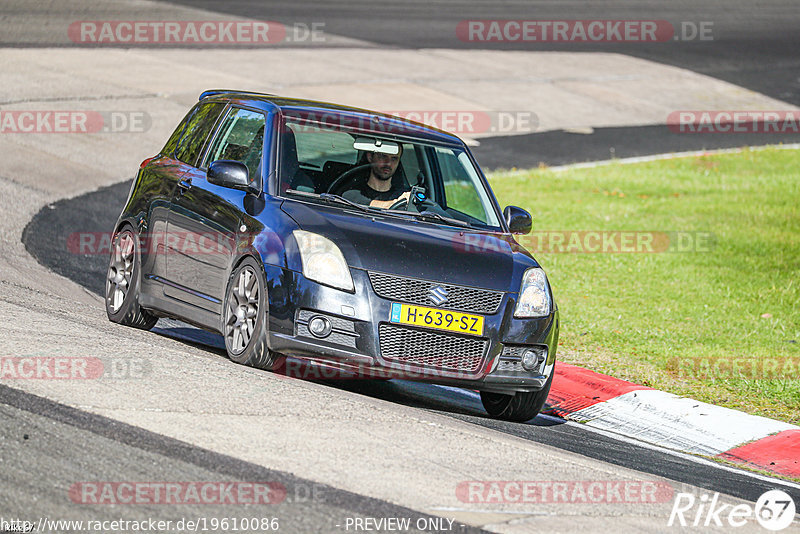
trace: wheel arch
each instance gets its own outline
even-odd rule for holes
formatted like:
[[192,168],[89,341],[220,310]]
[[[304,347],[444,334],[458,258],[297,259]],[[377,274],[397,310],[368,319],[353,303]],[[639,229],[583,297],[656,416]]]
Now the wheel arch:
[[263,314],[266,328],[269,324],[269,292],[267,274],[263,262],[255,250],[247,250],[232,261],[228,275],[222,304],[222,308],[219,319],[220,328],[220,332],[224,332],[225,312],[225,308],[231,283],[233,279],[234,274],[237,270],[248,258],[253,260],[257,264],[264,279],[264,286],[262,290],[264,294],[264,307]]
[[117,234],[121,232],[126,226],[130,227],[134,232],[138,234],[139,232],[134,223],[135,222],[128,218],[123,218],[118,221],[114,229],[112,236]]

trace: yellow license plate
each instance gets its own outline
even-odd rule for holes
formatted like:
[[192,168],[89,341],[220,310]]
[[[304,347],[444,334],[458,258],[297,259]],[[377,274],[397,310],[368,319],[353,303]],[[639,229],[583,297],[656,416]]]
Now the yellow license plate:
[[480,316],[461,313],[453,311],[396,303],[392,303],[391,309],[390,320],[393,323],[405,324],[466,334],[481,336],[484,330],[484,317]]

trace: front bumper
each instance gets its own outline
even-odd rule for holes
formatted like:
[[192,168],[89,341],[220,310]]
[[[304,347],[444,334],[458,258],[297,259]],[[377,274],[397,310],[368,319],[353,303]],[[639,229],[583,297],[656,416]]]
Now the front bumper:
[[[521,320],[513,317],[517,293],[504,293],[496,312],[484,315],[484,333],[482,337],[467,336],[425,328],[411,327],[389,323],[392,300],[376,295],[367,271],[351,268],[355,291],[351,293],[328,287],[306,279],[301,273],[276,267],[265,266],[269,302],[269,345],[271,350],[294,358],[331,362],[346,372],[342,376],[402,378],[504,393],[534,391],[542,389],[553,371],[558,339],[559,321],[557,309],[547,317]],[[527,371],[514,361],[519,359],[520,349],[536,345],[546,351],[544,359],[534,371]],[[310,319],[318,316],[326,318],[331,325],[331,332],[323,338],[314,336],[308,326]]]

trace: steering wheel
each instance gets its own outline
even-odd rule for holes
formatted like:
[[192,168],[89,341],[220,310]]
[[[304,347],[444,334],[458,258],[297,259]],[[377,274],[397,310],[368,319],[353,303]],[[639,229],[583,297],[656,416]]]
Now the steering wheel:
[[393,210],[401,208],[407,204],[406,211],[420,213],[427,211],[431,211],[440,215],[449,216],[437,203],[432,200],[427,198],[416,203],[413,198],[409,197],[408,199],[399,199],[387,209]]
[[387,209],[392,210],[396,210],[407,205],[406,210],[410,211],[410,209],[413,205],[413,201],[412,203],[410,197],[408,198],[403,198],[399,199]]
[[347,180],[351,180],[354,174],[367,168],[372,165],[368,163],[366,164],[359,165],[343,173],[333,181],[329,187],[327,188],[326,193],[331,193],[336,190],[340,188]]

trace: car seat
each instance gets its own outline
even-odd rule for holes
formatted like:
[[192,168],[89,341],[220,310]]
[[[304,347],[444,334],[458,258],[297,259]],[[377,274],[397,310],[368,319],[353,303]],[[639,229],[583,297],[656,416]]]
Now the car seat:
[[289,189],[307,192],[315,192],[315,185],[313,181],[299,166],[295,135],[293,131],[288,127],[284,127],[282,131],[282,136],[280,158],[280,176],[281,192],[284,193]]

